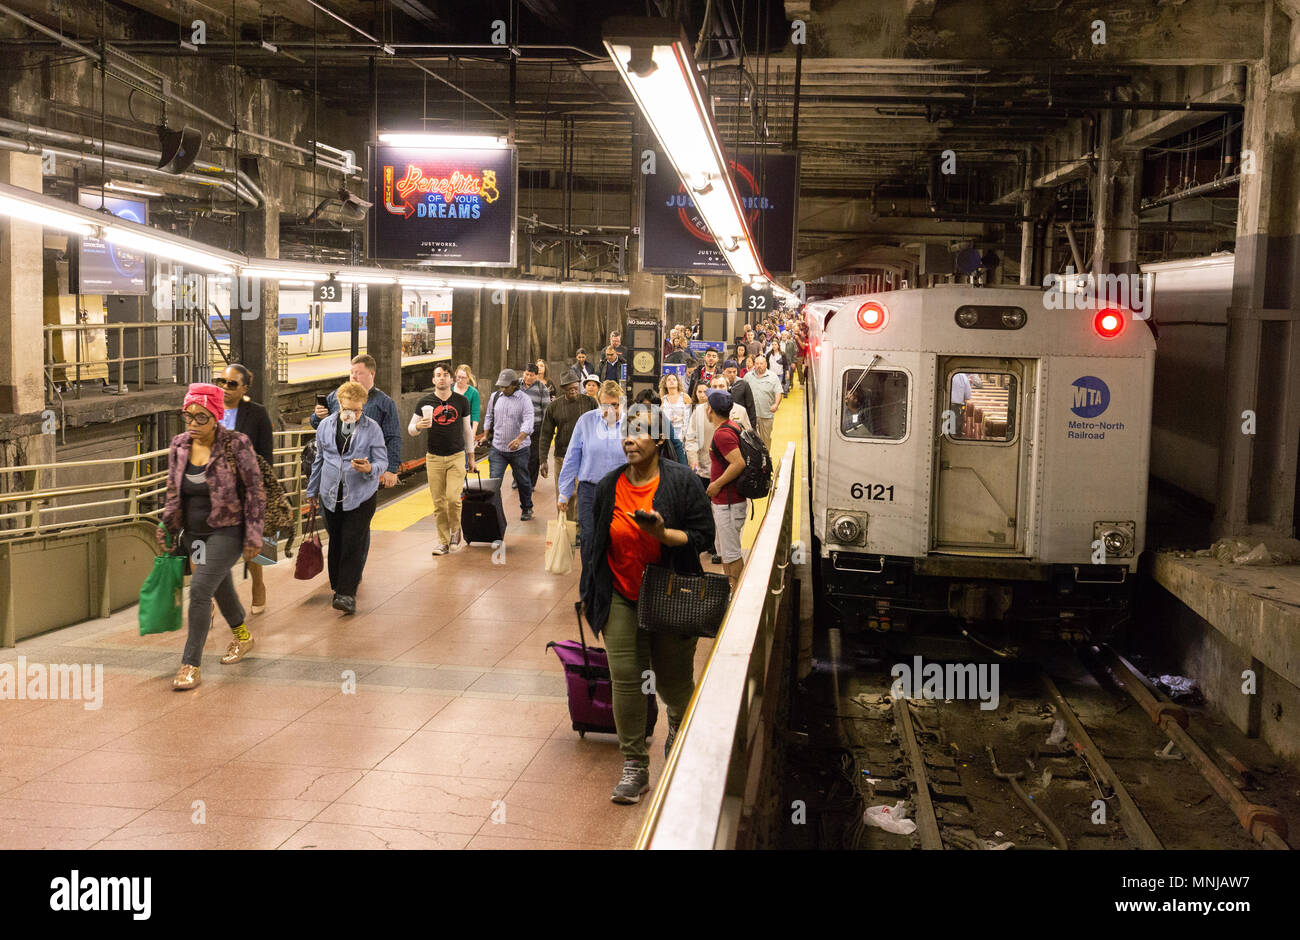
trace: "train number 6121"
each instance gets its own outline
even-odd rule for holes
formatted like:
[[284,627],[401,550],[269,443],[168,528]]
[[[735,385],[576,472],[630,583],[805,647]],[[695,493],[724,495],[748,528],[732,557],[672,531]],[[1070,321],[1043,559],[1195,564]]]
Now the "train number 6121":
[[853,499],[864,499],[878,501],[894,501],[894,485],[853,483],[850,488],[850,494]]

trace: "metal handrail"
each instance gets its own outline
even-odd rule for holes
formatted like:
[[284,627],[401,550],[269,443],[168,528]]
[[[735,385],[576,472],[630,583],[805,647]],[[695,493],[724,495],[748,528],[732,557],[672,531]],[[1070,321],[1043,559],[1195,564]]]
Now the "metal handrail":
[[[0,540],[128,522],[152,520],[160,514],[162,498],[166,492],[168,450],[156,450],[121,458],[91,459],[0,468],[0,484],[6,484],[0,494],[0,522],[26,519],[28,524],[0,530]],[[305,483],[299,470],[299,457],[305,438],[314,437],[316,431],[309,427],[274,432],[274,469],[296,509],[300,510]],[[57,485],[57,473],[70,470],[89,472],[104,482]],[[117,506],[117,511],[99,512],[88,517],[64,522],[45,520],[51,514],[100,510]],[[99,500],[65,502],[70,498],[102,493],[118,493],[122,495]],[[30,488],[12,489],[13,481],[31,473],[33,482]],[[142,473],[142,465],[152,461],[157,469]],[[295,512],[296,524],[300,528],[300,512]]]
[[[192,379],[196,367],[193,337],[187,335],[196,326],[191,319],[135,322],[44,324],[44,364],[46,369],[47,401],[58,387],[53,372],[59,369],[64,370],[64,381],[76,382],[78,397],[82,369],[104,368],[107,377],[111,378],[113,364],[117,366],[118,378],[116,386],[119,391],[126,391],[125,366],[131,363],[160,362],[164,360],[183,360],[186,364],[185,383]],[[118,333],[118,355],[94,359],[82,358],[82,344],[78,336],[75,358],[55,361],[53,353],[53,334],[70,332],[77,334],[100,331],[114,331]],[[162,330],[172,328],[180,339],[176,351],[135,356],[124,356],[126,331]],[[144,390],[144,367],[137,369],[136,390]]]
[[676,742],[654,792],[635,846],[639,849],[709,849],[734,847],[741,820],[756,798],[766,741],[772,730],[760,718],[770,665],[769,657],[780,622],[777,613],[788,585],[794,501],[793,468],[796,446],[792,441],[787,447],[753,547],[705,667],[680,726]]

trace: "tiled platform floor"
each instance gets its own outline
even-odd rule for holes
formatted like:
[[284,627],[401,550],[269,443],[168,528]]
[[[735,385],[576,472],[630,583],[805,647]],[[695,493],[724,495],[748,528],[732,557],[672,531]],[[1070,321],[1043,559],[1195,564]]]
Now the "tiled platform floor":
[[[245,662],[229,667],[218,663],[231,635],[219,615],[208,639],[200,688],[183,694],[170,689],[186,634],[139,637],[134,607],[0,651],[0,661],[104,664],[103,706],[97,711],[69,701],[0,701],[0,848],[489,848],[630,847],[647,805],[615,806],[607,798],[622,766],[613,735],[578,736],[570,727],[560,665],[546,642],[578,637],[574,612],[577,576],[555,577],[542,571],[546,516],[553,514],[554,482],[541,479],[536,521],[520,524],[517,494],[506,488],[508,527],[504,564],[493,563],[491,547],[477,544],[451,555],[431,557],[435,536],[431,517],[400,531],[376,531],[354,618],[333,611],[327,581],[295,582],[289,561],[268,569],[268,611],[248,620],[258,644]],[[666,722],[662,713],[651,760],[657,778]],[[356,693],[342,692],[344,671],[355,673]],[[702,667],[709,643],[702,640],[696,666]],[[242,600],[249,604],[249,581],[238,584]]]
[[[334,612],[326,579],[295,581],[289,560],[267,570],[268,609],[247,621],[258,643],[245,662],[229,667],[218,662],[231,637],[219,614],[208,639],[200,688],[182,694],[171,689],[186,632],[140,638],[134,607],[0,650],[0,663],[24,657],[31,663],[91,663],[104,665],[103,708],[87,711],[80,702],[0,700],[0,848],[595,848],[632,846],[647,805],[615,806],[607,798],[622,766],[614,735],[577,736],[569,722],[561,667],[547,641],[578,638],[574,614],[577,574],[561,578],[542,571],[546,520],[554,515],[554,479],[540,479],[535,522],[520,523],[517,493],[505,489],[508,528],[503,565],[486,544],[441,557],[431,557],[435,534],[427,489],[418,484],[378,513],[356,617]],[[773,456],[802,433],[799,391],[776,415]],[[662,767],[663,710],[651,752],[652,787]],[[695,664],[699,677],[712,641],[701,640]],[[744,542],[751,543],[765,507],[759,503]],[[354,673],[356,693],[342,692],[344,671]],[[250,581],[239,581],[240,598],[249,605]]]

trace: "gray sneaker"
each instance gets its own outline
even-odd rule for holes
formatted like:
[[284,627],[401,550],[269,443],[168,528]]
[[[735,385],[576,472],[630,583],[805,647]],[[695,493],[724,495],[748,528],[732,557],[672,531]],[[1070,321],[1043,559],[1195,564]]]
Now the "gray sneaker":
[[461,529],[458,528],[452,532],[450,543],[450,549],[455,550],[462,545],[462,536]]
[[610,798],[612,802],[620,804],[634,804],[639,802],[641,795],[649,790],[649,779],[648,764],[633,760],[625,760],[620,781],[615,787]]

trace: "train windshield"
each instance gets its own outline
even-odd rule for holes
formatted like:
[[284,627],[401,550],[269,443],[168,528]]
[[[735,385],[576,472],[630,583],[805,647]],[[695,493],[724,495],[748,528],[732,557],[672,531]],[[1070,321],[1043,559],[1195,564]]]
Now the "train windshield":
[[1017,377],[1007,373],[979,373],[955,372],[949,378],[949,398],[955,421],[949,434],[951,438],[960,440],[1011,441],[1015,436],[1015,404],[1017,400]]
[[905,372],[889,369],[849,369],[843,374],[842,385],[841,433],[848,438],[886,440],[901,440],[907,433],[907,417],[908,377]]

